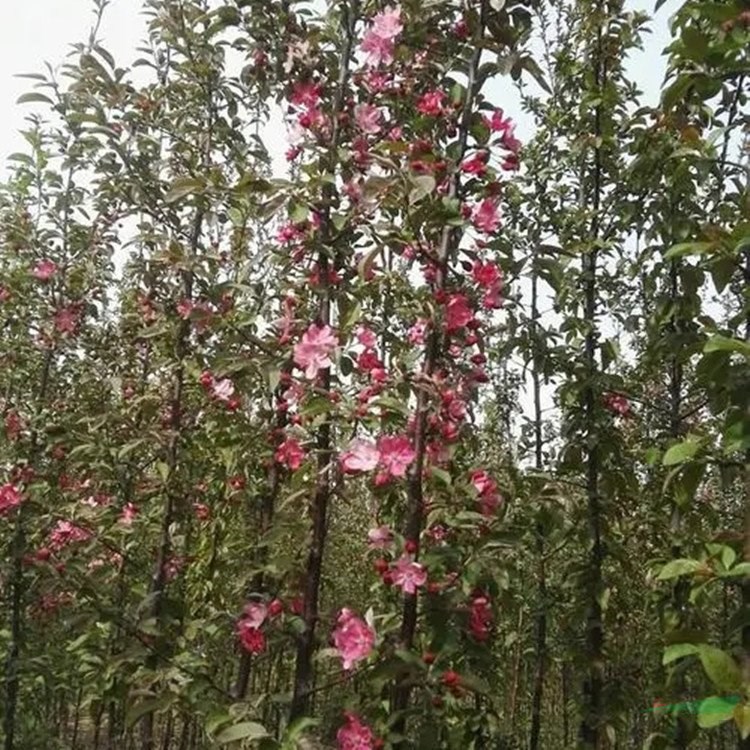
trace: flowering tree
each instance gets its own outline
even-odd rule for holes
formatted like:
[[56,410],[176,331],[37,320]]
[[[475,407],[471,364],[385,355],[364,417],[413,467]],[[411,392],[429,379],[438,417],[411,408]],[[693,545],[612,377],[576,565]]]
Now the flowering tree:
[[[35,88],[21,100],[39,108],[0,200],[3,431],[0,536],[9,553],[1,569],[4,750],[38,747],[168,750],[229,746],[283,749],[335,746],[344,750],[574,746],[612,748],[623,735],[649,747],[686,747],[729,718],[748,737],[744,636],[724,624],[746,595],[738,539],[718,533],[723,513],[736,514],[742,487],[745,298],[740,278],[746,231],[742,153],[732,166],[733,132],[746,121],[742,66],[748,24],[740,11],[683,9],[660,119],[649,120],[621,63],[638,46],[646,19],[616,0],[547,2],[513,0],[145,1],[148,41],[131,67],[121,68],[98,39],[107,0],[96,0],[94,30],[57,75],[31,75]],[[714,690],[696,716],[643,713],[643,692],[674,695],[705,688],[706,677]],[[499,88],[515,79],[537,130],[522,142]],[[704,117],[729,133],[718,159],[697,128]],[[728,581],[721,621],[702,582]],[[718,92],[710,77],[735,82],[711,115],[706,109]],[[698,72],[690,43],[713,33]],[[708,508],[687,507],[698,494],[715,499]],[[663,662],[659,611],[669,642]],[[727,310],[713,313],[714,291]],[[722,62],[707,50],[724,44]]]

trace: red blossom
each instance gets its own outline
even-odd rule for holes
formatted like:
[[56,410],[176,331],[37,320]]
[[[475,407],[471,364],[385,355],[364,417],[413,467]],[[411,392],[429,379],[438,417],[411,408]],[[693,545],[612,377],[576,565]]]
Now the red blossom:
[[8,483],[0,487],[0,516],[6,515],[12,510],[20,505],[23,498],[19,489],[14,484]]
[[347,723],[340,728],[337,733],[337,738],[338,750],[376,750],[376,742],[372,730],[367,725],[363,724],[358,716],[347,712],[345,715]]
[[436,90],[424,93],[417,103],[417,110],[423,115],[435,117],[440,116],[444,110],[444,102],[446,98],[445,93],[439,90]]
[[289,437],[282,442],[278,447],[275,453],[275,460],[293,471],[299,469],[306,455],[304,450],[296,439]]
[[343,608],[337,619],[337,626],[333,633],[333,639],[334,645],[343,661],[343,668],[348,671],[358,662],[368,657],[373,650],[375,639],[375,632],[368,624],[349,609]]

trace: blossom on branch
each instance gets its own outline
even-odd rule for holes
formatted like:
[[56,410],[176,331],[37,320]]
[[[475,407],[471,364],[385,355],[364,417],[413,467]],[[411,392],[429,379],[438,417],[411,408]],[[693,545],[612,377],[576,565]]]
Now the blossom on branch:
[[365,621],[345,607],[340,613],[337,619],[337,626],[333,633],[333,639],[334,645],[343,661],[343,668],[348,671],[358,662],[368,657],[373,650],[375,639],[375,632]]
[[293,354],[295,363],[299,368],[304,370],[305,376],[308,380],[315,380],[320,370],[328,368],[332,365],[331,355],[334,351],[338,343],[337,337],[328,325],[322,325],[312,324],[303,335],[301,341],[294,346]]

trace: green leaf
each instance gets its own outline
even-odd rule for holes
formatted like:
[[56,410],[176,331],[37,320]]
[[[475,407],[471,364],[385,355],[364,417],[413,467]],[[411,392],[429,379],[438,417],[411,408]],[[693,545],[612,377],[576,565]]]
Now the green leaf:
[[471,674],[461,673],[461,685],[479,694],[490,694],[490,687],[484,680],[475,675]]
[[727,577],[750,576],[750,562],[742,562],[721,574],[721,577]]
[[320,719],[309,717],[301,717],[293,722],[287,729],[285,739],[288,741],[294,741],[301,738],[304,733],[310,728],[320,724]]
[[694,457],[697,453],[701,446],[702,441],[693,438],[690,438],[680,443],[674,445],[669,448],[664,455],[661,463],[665,466],[670,466],[682,463]]
[[701,645],[699,652],[699,657],[706,673],[711,681],[721,691],[734,691],[740,689],[742,680],[739,667],[732,656],[718,648],[707,645]]
[[741,340],[720,335],[715,335],[708,341],[704,347],[704,353],[719,351],[732,351],[740,353],[747,357],[750,357],[750,343]]
[[224,745],[236,741],[246,739],[261,739],[270,736],[262,725],[254,722],[243,722],[227,729],[221,732],[217,737],[215,741],[218,745]]
[[190,194],[201,192],[205,189],[205,182],[199,179],[190,177],[180,177],[173,182],[166,194],[165,199],[166,203],[173,203]]
[[22,95],[16,100],[16,104],[37,103],[44,103],[54,107],[55,102],[47,96],[38,92],[30,92]]
[[421,175],[411,179],[413,186],[409,194],[409,204],[413,204],[432,193],[435,189],[437,184],[435,178],[431,175]]
[[677,559],[671,561],[664,566],[658,576],[658,580],[667,580],[681,576],[694,573],[703,567],[701,563],[695,560],[689,559]]
[[290,219],[293,223],[298,224],[306,222],[310,215],[310,210],[308,206],[298,203],[291,206],[289,214]]
[[714,243],[708,242],[697,242],[693,241],[674,245],[667,250],[664,255],[665,259],[672,259],[688,255],[699,254],[706,253],[714,247]]
[[683,643],[670,645],[666,648],[663,655],[662,662],[663,665],[667,665],[681,658],[697,654],[700,648],[698,644]]
[[735,707],[733,714],[734,720],[742,739],[747,739],[750,735],[750,704],[743,702]]
[[449,472],[434,466],[430,468],[430,473],[437,479],[443,482],[446,486],[450,487],[452,483],[452,478]]
[[709,728],[717,726],[727,721],[732,718],[737,701],[719,696],[711,696],[700,703],[697,720],[699,726],[703,728]]
[[150,699],[134,705],[128,711],[125,718],[125,723],[126,727],[131,727],[142,717],[150,713],[159,711],[163,709],[174,702],[174,695],[168,694],[159,698]]

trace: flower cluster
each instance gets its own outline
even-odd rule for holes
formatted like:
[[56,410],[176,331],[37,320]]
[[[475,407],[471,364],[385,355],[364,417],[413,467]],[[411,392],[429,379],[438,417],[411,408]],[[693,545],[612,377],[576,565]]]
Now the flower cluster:
[[333,633],[333,639],[334,645],[342,659],[344,670],[351,670],[355,664],[369,656],[373,649],[375,641],[375,632],[367,623],[345,607],[339,614],[336,627]]

